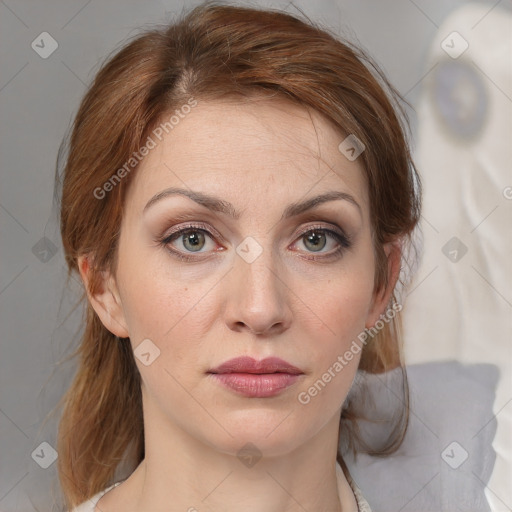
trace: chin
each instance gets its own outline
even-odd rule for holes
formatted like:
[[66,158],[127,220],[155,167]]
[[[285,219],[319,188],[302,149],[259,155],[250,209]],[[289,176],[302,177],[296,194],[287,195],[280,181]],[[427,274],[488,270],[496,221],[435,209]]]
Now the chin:
[[286,455],[308,440],[308,425],[304,422],[304,418],[299,418],[297,414],[289,414],[289,410],[281,409],[272,411],[264,410],[238,411],[230,417],[225,415],[221,423],[231,435],[225,434],[209,440],[208,444],[225,453],[239,456],[240,452],[244,453],[244,447],[250,451],[253,444],[254,450],[267,457]]

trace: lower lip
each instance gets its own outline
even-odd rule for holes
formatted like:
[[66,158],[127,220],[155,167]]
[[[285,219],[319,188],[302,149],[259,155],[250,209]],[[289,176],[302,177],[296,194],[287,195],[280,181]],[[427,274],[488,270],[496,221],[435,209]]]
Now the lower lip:
[[211,374],[225,386],[239,393],[248,397],[255,397],[259,398],[270,397],[277,395],[282,391],[296,382],[300,375],[283,373],[260,374],[238,373],[226,373],[222,374]]

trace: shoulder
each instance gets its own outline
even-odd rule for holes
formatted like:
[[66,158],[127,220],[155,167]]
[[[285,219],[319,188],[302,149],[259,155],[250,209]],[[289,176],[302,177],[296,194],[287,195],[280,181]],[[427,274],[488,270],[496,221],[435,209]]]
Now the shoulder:
[[100,498],[110,490],[122,482],[117,482],[99,492],[90,498],[71,510],[70,512],[95,512],[94,510]]
[[369,504],[363,495],[361,491],[349,474],[347,479],[356,499],[357,504],[358,508],[358,512],[372,512]]
[[[339,496],[346,495],[347,491],[353,496],[353,504],[350,505],[350,510],[357,510],[357,512],[372,512],[370,505],[364,497],[361,491],[351,476],[348,470],[343,469],[338,461],[336,461],[336,469],[338,484],[338,490]],[[344,474],[345,478],[342,478]]]

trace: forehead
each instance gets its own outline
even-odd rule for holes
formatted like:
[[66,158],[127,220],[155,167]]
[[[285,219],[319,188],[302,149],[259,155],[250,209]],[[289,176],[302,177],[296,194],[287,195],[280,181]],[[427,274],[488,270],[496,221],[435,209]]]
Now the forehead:
[[183,111],[173,117],[173,123],[163,124],[173,116],[173,111],[163,116],[160,132],[150,132],[154,146],[144,158],[135,173],[127,198],[140,211],[151,196],[168,187],[178,186],[220,195],[244,208],[251,201],[295,200],[326,191],[339,190],[355,196],[363,209],[367,209],[367,195],[365,174],[360,160],[350,161],[339,151],[338,146],[346,136],[327,119],[317,112],[284,99],[258,99],[247,100],[197,100],[197,106]]

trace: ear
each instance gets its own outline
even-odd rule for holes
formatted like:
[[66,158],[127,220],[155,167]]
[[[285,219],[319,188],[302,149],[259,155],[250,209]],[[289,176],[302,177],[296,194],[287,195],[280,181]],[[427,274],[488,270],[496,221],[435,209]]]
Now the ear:
[[109,271],[100,271],[100,281],[95,292],[91,293],[89,286],[92,272],[89,256],[84,255],[78,257],[78,267],[87,292],[88,300],[105,327],[116,336],[123,338],[129,337],[128,330],[116,281]]
[[383,248],[387,259],[387,285],[382,287],[374,292],[374,294],[365,325],[368,329],[374,326],[378,319],[383,314],[385,309],[389,304],[397,281],[399,277],[401,266],[401,245],[399,241],[394,241],[385,244]]

